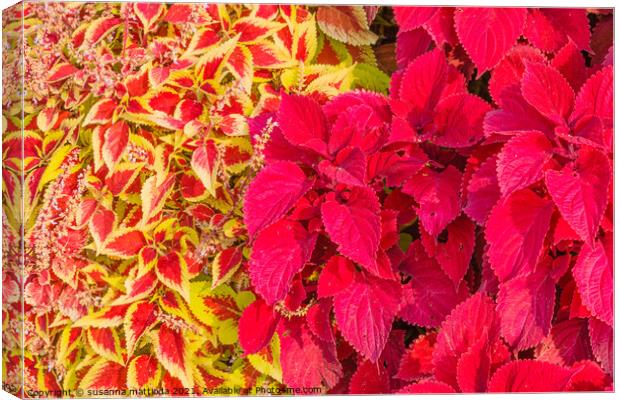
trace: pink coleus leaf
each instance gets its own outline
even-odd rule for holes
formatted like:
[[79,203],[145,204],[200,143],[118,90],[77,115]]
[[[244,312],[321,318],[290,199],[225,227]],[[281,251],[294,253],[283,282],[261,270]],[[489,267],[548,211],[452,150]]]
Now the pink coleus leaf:
[[415,28],[417,29],[405,32],[401,30],[398,32],[396,42],[396,61],[399,69],[405,69],[407,65],[426,52],[427,52],[433,40],[424,28]]
[[316,339],[306,325],[297,319],[286,324],[286,333],[281,335],[281,354],[280,359],[283,375],[283,382],[292,387],[319,387],[324,386],[330,388],[336,385],[343,374],[342,367],[336,356],[336,350],[335,346]]
[[497,370],[491,379],[489,386],[489,392],[559,392],[564,390],[572,375],[569,369],[551,363],[534,360],[517,360],[508,363]]
[[401,263],[400,268],[403,272],[411,277],[411,281],[403,286],[404,298],[404,303],[399,315],[409,323],[431,328],[439,326],[446,316],[463,297],[457,290],[454,283],[447,274],[443,271],[434,258],[428,257],[420,241],[415,241],[410,245],[405,260]]
[[331,300],[323,299],[311,306],[308,310],[306,317],[307,326],[314,335],[319,339],[328,343],[335,344],[335,339],[332,328],[331,315],[331,311],[332,307]]
[[613,375],[614,368],[614,361],[613,328],[609,325],[595,318],[590,318],[589,321],[588,327],[591,345],[594,356],[608,374]]
[[522,33],[527,12],[525,8],[483,8],[467,7],[456,11],[454,16],[456,31],[460,40],[468,54],[477,66],[479,76],[486,71],[495,67],[505,54],[511,48]]
[[492,109],[489,104],[477,96],[467,93],[458,93],[446,97],[439,102],[435,110],[434,125],[436,130],[435,134],[431,139],[434,143],[443,146],[453,148],[458,148],[469,147],[474,145],[483,138],[483,121],[486,113]]
[[349,394],[382,394],[390,392],[390,376],[385,366],[380,363],[376,363],[365,360],[359,364],[350,381],[349,386]]
[[499,294],[497,298],[497,311],[501,321],[501,335],[511,347],[521,350],[534,346],[550,333],[555,301],[555,283],[546,273],[538,273],[529,275],[517,277],[499,284]]
[[498,106],[503,107],[503,94],[506,89],[514,85],[518,86],[525,71],[525,62],[545,62],[545,57],[542,52],[528,45],[519,44],[510,50],[494,70],[489,81],[489,91],[495,102]]
[[334,297],[334,308],[336,321],[343,336],[361,355],[373,362],[378,360],[387,342],[393,321],[399,309],[401,293],[399,284],[393,281],[377,278],[361,273],[356,276],[355,281],[344,290]]
[[612,379],[610,375],[606,374],[600,366],[596,362],[589,360],[584,360],[576,363],[571,366],[572,375],[566,390],[573,392],[583,391],[584,392],[597,392],[608,391],[611,389]]
[[439,49],[435,49],[420,56],[408,65],[401,79],[398,93],[392,93],[392,108],[396,114],[406,118],[412,126],[416,127],[428,123],[432,118],[435,107],[439,101],[443,90],[446,84],[448,76],[448,66],[442,51]]
[[319,298],[330,297],[339,293],[346,289],[354,280],[356,272],[354,264],[348,259],[341,256],[337,255],[330,258],[321,272],[319,279],[317,291]]
[[599,151],[588,147],[584,147],[579,150],[576,162],[568,164],[560,171],[551,170],[546,173],[545,180],[550,194],[563,217],[573,229],[587,243],[592,244],[597,234],[607,203],[608,184],[611,178],[611,170],[608,158]]
[[495,307],[493,303],[484,293],[478,292],[454,308],[450,314],[441,325],[433,354],[433,363],[437,379],[449,384],[454,388],[458,388],[457,375],[457,367],[458,361],[480,338],[481,332],[485,332],[489,344],[495,343],[499,337],[499,321],[495,311]]
[[432,170],[423,170],[405,183],[403,187],[403,192],[412,196],[419,204],[419,209],[418,214],[421,222],[428,233],[433,236],[437,236],[449,223],[457,217],[460,211],[460,199],[459,190],[462,174],[454,166],[450,165],[445,170],[440,172]]
[[521,86],[524,99],[541,114],[553,122],[559,125],[565,123],[573,109],[575,95],[573,90],[564,76],[554,67],[541,63],[534,63],[530,62],[526,64],[525,74],[523,74]]
[[289,290],[294,276],[303,269],[304,265],[310,258],[316,242],[316,234],[311,234],[298,222],[286,220],[280,220],[259,233],[254,243],[249,266],[251,279],[257,293],[261,295],[269,305],[284,298]]
[[498,181],[504,198],[517,190],[522,189],[527,187],[543,178],[543,168],[545,164],[551,157],[552,145],[543,133],[534,131],[515,136],[505,144],[498,157],[497,164],[497,171]]
[[430,376],[433,374],[432,355],[434,345],[435,345],[437,333],[431,332],[417,338],[408,348],[401,358],[396,378],[406,381],[414,381],[426,376]]
[[490,377],[491,365],[491,356],[489,353],[489,346],[488,339],[484,330],[479,338],[459,359],[457,363],[457,380],[460,390],[464,393],[485,392],[487,387],[488,381]]
[[472,175],[467,185],[465,203],[463,207],[463,211],[480,226],[484,226],[489,213],[499,200],[501,195],[496,172],[497,156],[492,156],[483,162],[480,166]]
[[394,17],[399,27],[399,31],[406,32],[417,28],[423,25],[439,11],[440,7],[393,7]]
[[353,186],[364,186],[366,182],[366,158],[363,152],[357,147],[346,147],[339,151],[333,162],[326,160],[321,161],[318,166],[318,170],[330,178],[335,182]]
[[244,205],[244,221],[251,236],[282,218],[312,186],[312,182],[295,163],[287,161],[281,161],[270,164],[260,171],[252,181],[246,193]]
[[513,193],[494,208],[488,218],[485,234],[489,247],[488,252],[489,260],[495,273],[501,282],[524,273],[528,274],[533,272],[541,252],[544,239],[549,229],[551,216],[553,211],[553,203],[548,200],[542,199],[529,189],[525,189]]
[[321,207],[321,214],[325,228],[331,240],[338,245],[339,252],[365,267],[370,272],[377,273],[377,254],[380,238],[380,205],[374,191],[366,187],[354,187],[350,191],[341,194],[341,202],[335,198],[327,200]]
[[589,339],[588,328],[588,319],[584,318],[573,318],[554,324],[551,333],[551,338],[558,353],[561,362],[565,365],[571,365],[578,361],[593,358],[592,352]]
[[313,150],[320,154],[326,154],[327,150],[327,127],[324,115],[319,104],[309,97],[305,96],[283,94],[278,113],[278,122],[284,136],[291,144]]
[[258,298],[245,309],[239,320],[239,343],[246,354],[250,354],[258,352],[269,343],[276,329],[279,318],[279,314],[274,311],[273,307],[266,304],[264,300]]
[[597,72],[588,79],[580,89],[576,99],[573,114],[570,119],[575,120],[586,116],[593,115],[598,116],[607,128],[613,126],[613,66],[610,65]]
[[451,386],[444,383],[433,380],[423,380],[409,385],[408,385],[400,389],[397,393],[402,394],[428,394],[435,393],[440,394],[455,393],[455,390]]
[[594,316],[613,327],[613,243],[611,235],[606,235],[602,241],[598,241],[591,247],[587,245],[583,246],[573,270],[573,275],[583,303]]
[[474,250],[475,238],[475,226],[467,217],[461,216],[449,224],[443,233],[435,238],[431,236],[422,228],[420,229],[422,243],[429,257],[436,259],[442,269],[450,278],[457,288],[468,268]]
[[583,56],[575,43],[570,39],[556,54],[551,63],[551,65],[555,68],[567,79],[574,91],[578,91],[589,75]]

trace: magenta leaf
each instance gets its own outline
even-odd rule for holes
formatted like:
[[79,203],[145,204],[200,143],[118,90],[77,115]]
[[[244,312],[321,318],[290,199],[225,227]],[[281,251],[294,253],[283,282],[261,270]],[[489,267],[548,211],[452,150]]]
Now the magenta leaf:
[[489,260],[495,273],[501,282],[522,274],[529,274],[533,272],[542,250],[543,241],[549,229],[551,216],[553,209],[553,203],[548,200],[542,199],[529,189],[515,192],[497,205],[492,211],[488,219],[485,234],[489,246],[488,253]]
[[327,153],[327,127],[324,115],[319,104],[311,98],[307,96],[293,95],[283,94],[278,113],[278,122],[284,136],[291,144],[316,151],[318,153],[324,155]]
[[459,190],[462,174],[454,166],[450,166],[441,172],[426,169],[414,176],[405,183],[403,187],[403,192],[412,196],[419,204],[419,218],[425,229],[430,235],[435,236],[439,234],[446,226],[458,216],[461,204]]
[[489,392],[559,392],[564,390],[572,375],[569,369],[551,363],[533,360],[516,360],[508,363],[498,369],[493,376],[489,384]]
[[279,318],[279,314],[274,311],[272,307],[266,304],[263,300],[259,298],[249,305],[243,312],[239,320],[239,342],[246,354],[256,353],[269,343],[275,331]]
[[512,48],[523,31],[527,11],[523,8],[483,8],[467,7],[456,11],[454,16],[456,31],[463,46],[477,67],[479,76],[486,71],[493,68],[504,56],[506,52]]
[[543,178],[543,169],[547,161],[551,159],[552,145],[543,133],[535,131],[531,131],[514,137],[505,144],[498,157],[497,164],[497,172],[499,184],[504,198],[515,191],[529,186]]
[[561,125],[568,119],[573,108],[575,94],[569,83],[559,71],[553,67],[542,63],[530,63],[526,63],[526,69],[522,79],[522,93],[525,100],[541,114],[556,124]]
[[431,328],[439,326],[446,316],[463,297],[457,291],[456,286],[452,280],[441,268],[435,259],[427,256],[420,241],[414,241],[408,250],[406,259],[402,262],[400,267],[402,271],[411,277],[411,281],[403,286],[405,302],[399,316],[409,323]]
[[280,161],[269,165],[259,172],[250,185],[245,198],[244,209],[244,221],[251,236],[283,217],[309,189],[312,185],[312,180],[307,178],[303,171],[293,162]]
[[334,297],[334,308],[336,320],[340,331],[345,339],[362,355],[374,363],[378,360],[387,342],[394,318],[398,312],[401,299],[400,285],[392,281],[359,274],[353,283]]
[[293,278],[303,267],[310,258],[316,242],[316,234],[309,234],[298,221],[281,220],[261,231],[254,243],[249,265],[251,280],[256,290],[265,300],[269,305],[284,298],[290,289]]
[[321,207],[321,213],[325,228],[331,240],[338,245],[339,252],[373,272],[377,270],[377,254],[380,238],[380,204],[373,190],[363,187],[354,187],[348,192],[341,194],[345,198],[340,201],[334,199],[326,201]]
[[601,152],[592,148],[584,147],[579,151],[576,163],[567,164],[561,171],[547,171],[546,176],[546,184],[550,194],[563,217],[573,229],[587,243],[592,244],[595,239],[604,213],[607,205],[607,194],[609,182],[611,178],[611,170],[608,158]]
[[602,241],[597,241],[591,249],[587,244],[582,249],[573,270],[573,275],[580,295],[583,303],[594,316],[613,327],[613,244],[611,236],[607,235]]
[[538,273],[525,276],[520,276],[499,284],[499,294],[497,298],[497,310],[501,323],[501,335],[511,347],[521,350],[535,346],[550,332],[555,302],[555,285],[553,280],[544,273]]

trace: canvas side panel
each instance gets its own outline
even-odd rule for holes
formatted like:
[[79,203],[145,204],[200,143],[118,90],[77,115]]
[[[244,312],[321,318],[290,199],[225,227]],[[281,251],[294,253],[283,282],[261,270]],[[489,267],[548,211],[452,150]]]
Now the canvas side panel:
[[3,47],[2,58],[3,77],[2,120],[2,147],[3,151],[2,174],[2,339],[2,361],[3,365],[2,388],[9,393],[22,397],[23,361],[22,335],[23,331],[23,213],[23,192],[22,188],[23,168],[23,90],[22,86],[23,62],[23,4],[19,3],[2,11],[2,43]]

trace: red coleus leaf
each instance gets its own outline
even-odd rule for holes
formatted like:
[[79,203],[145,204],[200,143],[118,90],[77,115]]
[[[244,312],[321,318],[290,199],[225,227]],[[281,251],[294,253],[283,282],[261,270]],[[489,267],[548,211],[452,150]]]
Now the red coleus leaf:
[[435,376],[440,380],[450,384],[453,388],[458,388],[457,377],[457,364],[462,355],[468,351],[480,338],[482,332],[486,333],[487,344],[494,344],[499,338],[499,320],[496,314],[494,304],[487,296],[479,292],[457,306],[445,320],[441,326],[433,354],[433,364],[435,368]]
[[98,389],[104,389],[121,390],[126,387],[126,370],[124,366],[115,362],[100,359],[91,366],[82,378],[80,382],[80,386],[95,390]]
[[573,374],[567,386],[567,391],[599,391],[609,391],[612,383],[612,378],[604,372],[598,364],[590,360],[585,360],[573,364],[571,368]]
[[189,301],[190,291],[189,277],[187,269],[186,259],[177,252],[171,252],[158,258],[155,271],[159,279],[163,284],[176,291]]
[[130,305],[124,319],[124,330],[127,349],[127,354],[132,355],[134,351],[137,342],[147,329],[155,323],[157,319],[157,315],[155,307],[153,304],[146,302],[137,302]]
[[402,356],[397,373],[396,378],[407,381],[414,381],[420,378],[433,375],[432,354],[436,340],[437,334],[432,332],[419,337],[413,342]]
[[317,292],[319,298],[330,297],[335,295],[343,291],[354,281],[356,272],[354,264],[348,259],[344,257],[336,255],[336,256],[331,257],[325,265],[319,277]]
[[159,365],[156,358],[148,355],[140,355],[130,361],[127,370],[127,380],[128,386],[136,388],[147,388],[158,383],[157,381],[159,377]]
[[497,159],[497,172],[499,185],[501,189],[503,197],[506,197],[516,190],[522,189],[527,187],[543,178],[543,170],[546,162],[551,159],[552,145],[543,133],[535,131],[522,134],[514,137],[505,144]]
[[420,27],[432,18],[440,9],[439,7],[393,7],[394,17],[399,26],[399,32],[406,32]]
[[443,271],[434,258],[428,257],[420,241],[415,241],[409,247],[406,258],[400,265],[400,269],[411,277],[411,282],[403,286],[404,296],[404,303],[399,315],[410,323],[426,327],[438,327],[446,316],[462,298],[457,291],[456,286],[447,274]]
[[443,53],[440,49],[435,49],[424,54],[409,63],[402,76],[398,92],[392,92],[392,108],[396,114],[406,118],[411,125],[415,127],[422,126],[431,120],[448,79],[448,66]]
[[595,318],[590,318],[588,326],[589,334],[593,355],[607,373],[613,376],[614,364],[613,327]]
[[371,189],[364,187],[354,187],[348,192],[344,192],[339,195],[340,199],[333,197],[328,199],[321,207],[321,214],[325,228],[331,240],[338,245],[339,252],[365,267],[369,272],[379,275],[377,264],[377,253],[379,245],[381,224],[379,215],[380,209],[380,204],[375,194]]
[[501,107],[506,106],[503,102],[504,97],[503,93],[509,88],[516,85],[518,86],[525,71],[525,64],[528,62],[545,62],[545,57],[539,50],[527,45],[520,44],[511,49],[494,70],[489,81],[489,91],[496,104]]
[[511,347],[521,350],[535,346],[550,332],[555,302],[555,283],[545,272],[517,277],[505,282],[500,283],[497,301],[497,311],[501,321],[501,335]]
[[434,126],[436,132],[431,140],[435,143],[442,146],[454,148],[459,148],[472,146],[483,138],[483,121],[486,113],[492,109],[489,104],[477,96],[467,93],[458,93],[446,97],[438,103],[435,111]]
[[422,228],[420,230],[422,243],[429,257],[436,259],[443,270],[450,278],[457,288],[468,268],[474,250],[475,238],[475,226],[467,217],[461,216],[449,224],[445,230],[439,237],[435,238],[431,236]]
[[553,342],[553,347],[557,350],[560,364],[569,366],[578,361],[593,358],[592,352],[589,339],[588,328],[588,320],[584,318],[573,318],[555,324],[551,331],[551,338]]
[[567,80],[562,75],[558,70],[551,66],[541,63],[527,63],[521,86],[524,99],[541,114],[556,124],[560,125],[567,120],[573,108],[575,94]]
[[319,104],[309,97],[297,95],[291,95],[283,94],[278,113],[278,119],[280,127],[284,136],[291,144],[313,150],[320,154],[326,154],[327,146],[327,127],[324,115]]
[[581,88],[577,96],[573,113],[571,119],[575,120],[590,115],[594,115],[600,118],[606,127],[610,127],[613,123],[613,66],[607,66],[589,78]]
[[494,208],[488,218],[485,234],[489,247],[487,254],[494,271],[501,282],[522,274],[528,274],[533,272],[541,253],[543,242],[549,228],[553,205],[551,201],[542,199],[529,189],[525,189],[513,193]]
[[339,151],[333,163],[326,160],[321,161],[318,166],[318,170],[330,178],[335,182],[341,183],[353,186],[364,186],[366,182],[366,158],[363,152],[358,147],[346,147]]
[[613,244],[611,235],[607,235],[601,241],[597,241],[592,247],[586,244],[583,246],[573,270],[573,275],[583,303],[594,316],[613,327]]
[[103,246],[106,254],[122,258],[128,258],[137,255],[146,242],[144,235],[141,231],[132,229],[133,230],[117,230],[108,235],[107,239]]
[[405,183],[403,187],[403,192],[412,196],[419,204],[418,214],[421,222],[427,232],[434,237],[438,235],[452,221],[458,216],[461,204],[459,190],[462,174],[453,166],[449,166],[442,172],[426,169],[414,176]]
[[256,291],[270,304],[283,299],[288,292],[294,276],[301,271],[305,264],[309,260],[315,245],[317,236],[307,232],[299,222],[281,220],[259,232],[255,241],[250,260],[250,275]]
[[479,76],[484,72],[495,67],[504,56],[506,52],[512,48],[522,33],[527,13],[526,8],[483,8],[467,7],[456,11],[454,17],[456,32],[463,46],[477,67]]
[[343,291],[334,296],[334,308],[337,325],[344,338],[363,356],[373,362],[378,360],[387,342],[393,321],[399,309],[401,292],[399,283],[374,277],[359,273],[353,282]]
[[134,10],[144,29],[147,32],[153,27],[158,19],[165,13],[166,7],[164,4],[154,3],[134,3]]
[[155,337],[155,353],[159,361],[170,374],[181,381],[181,384],[187,387],[193,387],[193,378],[190,371],[192,370],[190,357],[191,353],[183,336],[181,331],[174,329],[163,323]]
[[254,235],[264,228],[272,224],[282,218],[312,186],[312,180],[308,179],[302,170],[294,162],[283,161],[270,164],[266,167],[254,178],[247,191],[244,204],[244,220],[250,235]]
[[455,390],[450,386],[444,383],[433,380],[423,380],[416,383],[411,384],[402,388],[397,392],[400,394],[425,394],[438,393],[436,394],[445,393],[455,393]]
[[324,299],[309,307],[306,317],[307,326],[314,335],[319,339],[328,343],[336,344],[332,328],[331,315],[332,304],[330,300]]
[[359,364],[349,383],[349,394],[382,394],[390,392],[390,376],[385,366],[380,363],[378,364],[366,360]]
[[249,305],[243,312],[239,320],[239,342],[246,354],[256,353],[266,346],[270,341],[276,329],[279,319],[279,314],[274,311],[273,307],[266,304],[263,300],[259,298]]
[[281,347],[282,351],[280,359],[283,373],[283,382],[292,387],[314,387],[325,386],[330,388],[336,385],[343,374],[342,367],[336,356],[335,346],[314,338],[309,329],[301,321],[295,320],[288,324],[287,332],[281,336]]
[[533,360],[518,360],[507,363],[496,371],[489,383],[489,392],[559,392],[564,390],[572,375],[569,369],[553,364],[545,362]]
[[599,151],[588,147],[584,147],[579,150],[577,160],[573,163],[569,163],[560,171],[548,171],[545,177],[547,188],[564,219],[586,243],[592,244],[596,236],[607,205],[607,197],[608,185],[611,178],[611,171],[608,158]]
[[491,356],[489,353],[489,346],[488,339],[484,330],[480,337],[459,359],[457,363],[457,380],[460,390],[465,393],[482,392],[486,391],[491,369]]
[[214,140],[207,140],[196,148],[192,155],[191,164],[192,168],[204,186],[211,195],[215,197],[216,183],[216,179],[218,171],[219,156],[218,149]]
[[109,127],[105,132],[103,136],[102,157],[109,170],[113,170],[115,165],[118,161],[126,148],[129,140],[129,125],[123,121],[118,121]]
[[480,166],[472,175],[467,185],[465,203],[463,210],[467,215],[479,225],[484,226],[489,213],[499,200],[501,195],[496,171],[497,163],[497,157],[493,156],[483,162]]

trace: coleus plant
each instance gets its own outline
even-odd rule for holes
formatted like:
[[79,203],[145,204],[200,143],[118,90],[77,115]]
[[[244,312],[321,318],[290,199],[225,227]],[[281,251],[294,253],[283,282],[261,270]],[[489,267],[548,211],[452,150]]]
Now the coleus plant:
[[[5,16],[4,27],[10,45],[17,49],[23,32],[25,81],[24,118],[21,113],[20,91],[10,89],[3,102],[5,129],[3,133],[3,226],[8,245],[5,260],[14,260],[15,266],[2,271],[7,302],[3,302],[4,324],[14,334],[3,354],[3,364],[19,366],[19,317],[24,312],[25,389],[43,391],[65,389],[184,388],[203,395],[201,388],[265,386],[278,385],[281,378],[279,359],[269,354],[243,358],[236,339],[240,312],[254,299],[242,266],[247,262],[240,201],[250,178],[264,161],[253,154],[246,118],[252,114],[277,109],[280,88],[327,98],[356,86],[387,90],[388,76],[367,73],[376,69],[369,28],[377,9],[350,6],[352,18],[363,17],[364,42],[342,43],[319,29],[315,9],[295,6],[262,6],[118,3],[28,4]],[[22,226],[27,250],[23,270],[9,248],[17,252]],[[20,372],[10,373],[19,388]],[[279,343],[272,344],[274,354],[279,353]],[[15,64],[18,83],[21,65]],[[23,201],[24,221],[19,218]]]
[[[610,390],[612,386],[613,289],[612,106],[613,66],[608,45],[591,46],[591,32],[586,10],[394,8],[399,27],[396,56],[399,70],[392,74],[389,97],[363,91],[349,92],[326,102],[316,97],[283,94],[278,113],[264,113],[252,120],[251,131],[264,156],[265,165],[252,182],[245,196],[244,217],[252,249],[248,269],[257,298],[240,318],[240,342],[247,354],[262,353],[273,338],[280,338],[283,382],[292,386],[324,386],[333,393],[441,392]],[[591,12],[595,35],[609,34],[605,9]],[[579,27],[566,31],[568,19]]]

